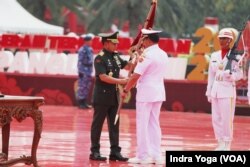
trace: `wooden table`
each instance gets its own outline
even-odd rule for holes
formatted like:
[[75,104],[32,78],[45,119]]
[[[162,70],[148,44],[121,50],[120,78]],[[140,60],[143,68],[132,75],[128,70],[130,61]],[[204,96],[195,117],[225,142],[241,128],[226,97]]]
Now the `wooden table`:
[[[0,155],[0,166],[10,166],[21,162],[26,164],[29,165],[33,164],[33,166],[38,167],[37,159],[36,154],[39,141],[41,137],[43,121],[42,112],[38,107],[44,104],[44,99],[43,97],[21,96],[13,96],[5,95],[4,97],[0,97],[0,125],[2,128],[2,152]],[[10,124],[13,118],[14,118],[19,122],[21,122],[27,118],[27,117],[31,117],[33,119],[34,123],[34,131],[31,152],[31,156],[29,156],[23,155],[18,158],[8,160],[9,136],[10,138]]]

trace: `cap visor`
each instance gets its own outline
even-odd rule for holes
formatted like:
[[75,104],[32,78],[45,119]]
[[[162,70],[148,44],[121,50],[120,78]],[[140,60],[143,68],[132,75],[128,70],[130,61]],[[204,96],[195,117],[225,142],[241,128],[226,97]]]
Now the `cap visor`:
[[230,36],[224,35],[219,35],[218,38],[227,38],[234,39]]
[[113,43],[117,43],[118,44],[119,43],[118,39],[106,39],[112,42]]

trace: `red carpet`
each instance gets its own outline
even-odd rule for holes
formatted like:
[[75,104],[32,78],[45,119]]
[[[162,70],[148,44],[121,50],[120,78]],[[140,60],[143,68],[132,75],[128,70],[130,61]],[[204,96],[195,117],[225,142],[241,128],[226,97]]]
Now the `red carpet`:
[[[37,152],[38,165],[45,167],[122,167],[133,166],[140,167],[146,165],[134,165],[126,163],[116,162],[105,162],[91,161],[88,159],[89,155],[90,141],[90,127],[92,119],[92,110],[81,110],[76,107],[60,106],[42,106],[43,114],[43,130]],[[211,124],[211,118],[210,114],[202,113],[170,112],[162,111],[160,120],[162,129],[162,152],[164,157],[164,151],[173,150],[213,150],[216,145]],[[30,155],[31,145],[33,133],[33,124],[32,119],[29,118],[20,123],[15,120],[12,121],[11,128],[9,154],[9,159],[19,157],[23,155]],[[135,110],[122,110],[120,129],[120,144],[122,148],[122,153],[124,156],[133,157],[135,156],[136,143],[135,128]],[[249,141],[250,135],[250,116],[236,116],[234,126],[234,140],[232,144],[232,150],[250,150],[250,145]],[[101,151],[102,155],[107,156],[109,155],[109,142],[106,122],[103,128],[103,132],[101,138]],[[20,163],[14,166],[28,166]],[[155,165],[147,165],[150,167]]]

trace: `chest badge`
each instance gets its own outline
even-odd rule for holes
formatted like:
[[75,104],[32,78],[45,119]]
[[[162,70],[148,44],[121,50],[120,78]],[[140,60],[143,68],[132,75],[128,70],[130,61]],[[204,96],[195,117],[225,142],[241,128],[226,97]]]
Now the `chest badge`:
[[108,59],[108,65],[112,65],[110,59]]

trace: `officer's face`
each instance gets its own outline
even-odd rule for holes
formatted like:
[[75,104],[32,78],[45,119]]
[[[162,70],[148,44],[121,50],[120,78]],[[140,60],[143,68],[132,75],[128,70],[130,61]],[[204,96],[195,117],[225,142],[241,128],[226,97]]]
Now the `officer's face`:
[[143,47],[147,48],[149,44],[148,43],[149,40],[148,37],[144,37],[142,41],[142,43]]
[[106,49],[112,52],[116,51],[117,49],[118,43],[114,43],[110,41],[108,41],[107,46],[107,48]]
[[230,48],[230,44],[232,40],[229,38],[225,37],[221,37],[220,39],[219,37],[219,41],[220,43],[221,49],[229,49]]
[[88,40],[90,41],[85,41],[85,44],[89,46],[93,45],[92,44],[92,40]]

